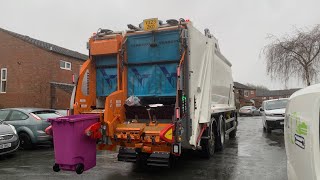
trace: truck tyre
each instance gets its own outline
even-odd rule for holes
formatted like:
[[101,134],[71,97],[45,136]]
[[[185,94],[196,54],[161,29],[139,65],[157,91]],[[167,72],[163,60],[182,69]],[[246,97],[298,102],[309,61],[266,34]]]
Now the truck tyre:
[[[214,155],[215,149],[215,137],[213,136],[209,139],[202,139],[200,143],[201,143],[202,150],[201,151],[201,156],[205,158],[209,159]],[[213,132],[212,135],[214,134]]]
[[219,117],[218,126],[218,134],[217,138],[218,136],[216,143],[216,150],[218,151],[222,151],[224,147],[225,137],[225,124],[224,117],[222,115]]
[[232,131],[229,133],[229,138],[232,139],[236,137],[237,127],[237,123],[238,122],[234,121],[234,125],[236,128]]

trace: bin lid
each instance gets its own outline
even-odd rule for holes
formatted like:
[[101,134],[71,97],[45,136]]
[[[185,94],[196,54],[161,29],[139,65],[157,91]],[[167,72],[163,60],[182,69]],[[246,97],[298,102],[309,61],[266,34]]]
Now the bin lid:
[[62,116],[63,117],[53,118],[48,118],[47,121],[50,122],[65,122],[63,121],[70,122],[75,122],[87,120],[91,120],[96,119],[98,122],[99,118],[99,115],[93,114],[78,114],[78,115]]

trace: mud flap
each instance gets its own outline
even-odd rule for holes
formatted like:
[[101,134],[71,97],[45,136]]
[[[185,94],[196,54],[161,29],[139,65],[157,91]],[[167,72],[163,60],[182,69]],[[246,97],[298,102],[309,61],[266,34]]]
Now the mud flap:
[[136,162],[137,160],[137,154],[135,150],[136,149],[130,148],[128,148],[120,147],[118,155],[118,161],[132,162]]
[[166,167],[170,167],[170,153],[159,152],[155,152],[153,153],[148,157],[147,161],[147,165],[150,166],[155,166]]

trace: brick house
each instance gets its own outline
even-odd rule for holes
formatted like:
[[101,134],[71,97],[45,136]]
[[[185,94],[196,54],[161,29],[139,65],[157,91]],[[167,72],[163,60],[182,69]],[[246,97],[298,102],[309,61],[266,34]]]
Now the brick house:
[[238,82],[234,82],[234,87],[235,99],[237,108],[239,108],[246,105],[251,105],[255,106],[255,102],[254,100],[256,97],[256,89],[250,87],[245,85]]
[[73,51],[48,43],[38,40],[0,28],[0,108],[15,107],[37,107],[61,109],[67,109],[70,105],[70,97],[74,84],[74,77],[78,75],[80,70],[80,67],[87,58],[86,55]]

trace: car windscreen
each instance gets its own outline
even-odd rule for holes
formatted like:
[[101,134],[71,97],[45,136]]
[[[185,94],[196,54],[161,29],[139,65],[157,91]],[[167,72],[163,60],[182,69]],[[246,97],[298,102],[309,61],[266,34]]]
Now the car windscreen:
[[282,99],[284,100],[278,100],[266,102],[265,108],[266,110],[281,109],[286,108],[286,106],[288,102],[288,100],[286,99]]
[[45,111],[41,111],[31,112],[40,118],[44,120],[49,119],[47,118],[52,118],[61,117],[61,114],[57,113],[59,112],[46,110]]

